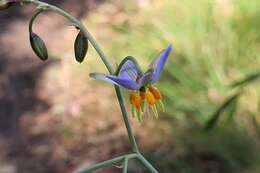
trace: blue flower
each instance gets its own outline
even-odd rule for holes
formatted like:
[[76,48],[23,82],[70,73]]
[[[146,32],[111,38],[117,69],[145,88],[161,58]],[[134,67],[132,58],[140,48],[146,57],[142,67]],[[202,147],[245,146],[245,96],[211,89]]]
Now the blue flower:
[[155,106],[157,102],[162,109],[163,106],[161,100],[161,95],[158,89],[153,86],[154,83],[159,80],[161,74],[172,49],[172,45],[170,45],[158,55],[149,66],[148,70],[144,72],[141,71],[138,64],[134,58],[129,56],[124,59],[120,64],[115,74],[116,75],[109,75],[98,73],[91,73],[89,76],[98,80],[102,80],[125,88],[133,91],[130,96],[130,101],[134,108],[137,113],[139,120],[141,120],[140,113],[143,112],[142,106],[144,108],[145,99],[150,107],[153,111],[157,118],[157,110]]

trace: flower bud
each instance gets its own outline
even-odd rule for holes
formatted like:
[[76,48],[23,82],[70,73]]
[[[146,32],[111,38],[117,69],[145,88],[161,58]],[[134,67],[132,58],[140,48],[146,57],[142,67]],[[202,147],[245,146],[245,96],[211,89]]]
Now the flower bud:
[[78,34],[74,43],[74,51],[76,60],[81,63],[84,59],[86,55],[88,48],[88,41],[84,34],[80,31]]
[[39,36],[32,32],[30,34],[30,43],[32,48],[35,53],[40,59],[44,61],[48,59],[48,52],[44,42],[43,41]]

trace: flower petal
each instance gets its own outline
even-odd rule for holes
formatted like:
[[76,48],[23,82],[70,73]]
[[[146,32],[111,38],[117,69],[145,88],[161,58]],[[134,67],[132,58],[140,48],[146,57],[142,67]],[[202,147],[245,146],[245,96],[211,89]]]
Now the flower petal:
[[160,77],[160,75],[164,67],[165,63],[169,56],[172,49],[172,45],[171,44],[161,53],[160,54],[153,62],[149,67],[152,69],[154,69],[152,80],[153,83],[159,79]]
[[121,78],[122,78],[135,81],[136,81],[139,75],[140,77],[142,73],[138,66],[137,62],[136,61],[133,57],[129,56],[128,56],[122,60],[117,70],[116,75],[120,77]]
[[144,85],[152,83],[152,82],[154,71],[151,69],[149,70],[143,74],[143,75],[140,80],[140,82],[141,86],[145,86]]
[[127,89],[133,90],[137,90],[141,87],[140,84],[136,84],[138,83],[132,80],[125,79],[117,76],[101,74],[102,73],[90,73],[90,77],[91,77],[98,80],[102,80],[107,82],[112,83],[119,86],[123,87]]

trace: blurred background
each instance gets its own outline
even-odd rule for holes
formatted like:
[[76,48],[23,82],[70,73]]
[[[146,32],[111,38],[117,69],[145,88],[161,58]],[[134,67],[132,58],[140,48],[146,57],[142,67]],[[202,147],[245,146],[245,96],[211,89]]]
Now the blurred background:
[[[170,43],[174,44],[174,49],[166,65],[165,71],[157,85],[163,93],[166,112],[160,114],[160,119],[156,120],[146,115],[144,123],[140,125],[136,119],[130,118],[142,152],[161,173],[260,173],[260,31],[260,0],[199,0],[195,2],[191,0],[178,1],[174,0],[131,0],[127,1],[113,0],[54,0],[49,2],[65,9],[82,20],[90,31],[102,46],[115,67],[119,64],[124,57],[130,55],[136,57],[144,70],[155,56]],[[15,6],[0,13],[0,160],[0,173],[68,173],[88,166],[92,164],[130,151],[130,147],[112,85],[89,79],[89,72],[107,72],[91,46],[84,62],[80,65],[74,60],[73,43],[78,31],[59,15],[48,12],[38,17],[33,29],[46,42],[51,58],[45,62],[40,61],[34,54],[29,45],[28,23],[34,6]],[[134,162],[130,162],[129,173],[145,173],[143,167]],[[110,173],[121,172],[115,167],[99,171]],[[128,92],[124,91],[127,99]]]

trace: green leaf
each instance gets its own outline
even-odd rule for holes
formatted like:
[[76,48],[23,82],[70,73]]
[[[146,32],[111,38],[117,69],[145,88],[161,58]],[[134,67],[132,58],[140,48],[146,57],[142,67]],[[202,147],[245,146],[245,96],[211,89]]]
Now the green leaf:
[[44,42],[43,41],[39,36],[32,32],[30,34],[30,43],[32,48],[35,53],[40,59],[44,61],[48,59],[48,52]]
[[234,83],[229,86],[231,87],[236,87],[245,85],[250,84],[253,82],[254,82],[260,79],[260,71],[257,72],[253,73],[252,73],[248,75],[244,78],[235,82]]
[[[216,125],[220,117],[225,111],[226,110],[236,102],[240,95],[240,93],[237,93],[227,99],[213,114],[209,120],[207,122],[204,128],[204,131],[209,131],[213,129]],[[233,113],[229,116],[233,116],[234,112],[233,110]]]
[[78,34],[74,43],[74,51],[76,60],[80,63],[83,62],[84,59],[86,55],[88,48],[88,41],[84,34],[80,31]]

